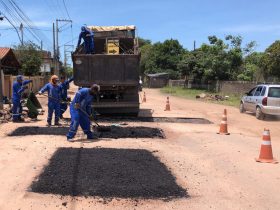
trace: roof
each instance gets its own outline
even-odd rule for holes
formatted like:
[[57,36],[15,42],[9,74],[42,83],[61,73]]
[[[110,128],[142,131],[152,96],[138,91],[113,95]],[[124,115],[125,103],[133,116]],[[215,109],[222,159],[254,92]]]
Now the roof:
[[128,26],[88,26],[86,27],[93,31],[97,32],[112,31],[131,31],[136,29],[136,26],[132,25]]
[[2,47],[4,48],[0,47],[0,59],[3,59],[8,53],[11,49],[12,48],[8,48]]
[[169,76],[169,74],[167,73],[157,73],[155,74],[146,74],[146,76],[151,77],[158,77],[165,76]]

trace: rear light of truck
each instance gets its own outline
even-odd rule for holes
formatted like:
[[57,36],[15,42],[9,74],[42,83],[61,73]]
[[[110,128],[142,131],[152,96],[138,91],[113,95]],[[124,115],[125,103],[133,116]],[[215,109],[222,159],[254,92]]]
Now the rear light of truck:
[[263,106],[267,106],[267,97],[265,97],[264,99],[263,97],[262,104]]

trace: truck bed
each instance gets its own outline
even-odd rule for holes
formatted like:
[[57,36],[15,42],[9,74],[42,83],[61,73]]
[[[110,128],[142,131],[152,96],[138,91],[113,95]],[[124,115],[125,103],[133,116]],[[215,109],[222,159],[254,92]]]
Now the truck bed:
[[92,54],[73,54],[72,59],[73,59],[74,75],[74,84],[78,86],[89,86],[95,83],[101,86],[138,86],[139,82],[139,69],[140,55],[114,55]]

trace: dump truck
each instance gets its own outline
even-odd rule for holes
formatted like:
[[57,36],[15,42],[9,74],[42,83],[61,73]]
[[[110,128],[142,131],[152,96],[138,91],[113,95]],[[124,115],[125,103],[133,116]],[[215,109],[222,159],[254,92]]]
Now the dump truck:
[[88,87],[94,84],[100,85],[100,91],[98,95],[94,100],[93,105],[94,110],[101,114],[116,114],[137,115],[139,111],[139,97],[138,93],[139,87],[139,70],[140,58],[138,40],[136,34],[136,26],[88,26],[88,28],[94,32],[94,54],[85,54],[83,51],[83,46],[81,46],[72,54],[73,66],[74,84],[81,87]]

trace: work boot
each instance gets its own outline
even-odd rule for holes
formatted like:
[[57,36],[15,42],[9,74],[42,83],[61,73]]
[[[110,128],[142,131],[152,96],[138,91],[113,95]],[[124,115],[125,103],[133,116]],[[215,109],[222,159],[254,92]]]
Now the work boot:
[[25,119],[20,117],[18,120],[18,122],[25,122]]
[[62,124],[58,122],[55,122],[55,126],[61,126]]
[[99,139],[91,133],[92,134],[88,134],[87,137],[87,139],[92,139],[90,140]]
[[69,142],[73,142],[74,141],[73,138],[71,138],[67,136],[67,141]]

